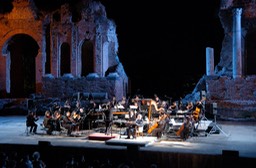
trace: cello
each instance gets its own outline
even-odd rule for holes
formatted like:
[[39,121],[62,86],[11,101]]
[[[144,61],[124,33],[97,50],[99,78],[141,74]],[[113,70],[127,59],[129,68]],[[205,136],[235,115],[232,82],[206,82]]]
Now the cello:
[[184,130],[184,124],[185,126],[184,122],[180,127],[178,131],[176,133],[177,136],[181,136],[182,131]]
[[186,117],[186,118],[184,122],[176,133],[177,136],[179,136],[183,139],[187,139],[189,135],[189,131],[191,118],[190,117]]
[[148,134],[152,133],[153,130],[157,128],[159,124],[158,123],[165,119],[167,116],[168,115],[164,114],[160,116],[158,121],[153,124],[148,130]]

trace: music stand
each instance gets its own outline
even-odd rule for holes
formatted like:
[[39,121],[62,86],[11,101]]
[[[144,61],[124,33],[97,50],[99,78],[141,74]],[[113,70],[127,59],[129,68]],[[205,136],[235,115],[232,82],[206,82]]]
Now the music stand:
[[219,131],[225,135],[227,137],[230,135],[228,134],[221,129],[219,125],[218,125],[216,121],[217,111],[217,104],[215,103],[213,103],[213,109],[214,121],[212,123],[212,127],[209,132],[208,134],[212,134],[219,130]]

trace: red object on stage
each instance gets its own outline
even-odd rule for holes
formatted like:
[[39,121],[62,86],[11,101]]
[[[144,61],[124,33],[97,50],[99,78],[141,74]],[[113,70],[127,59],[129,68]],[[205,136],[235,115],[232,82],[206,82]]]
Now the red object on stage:
[[118,137],[120,135],[114,134],[110,135],[112,134],[107,135],[104,133],[93,133],[89,135],[88,138],[90,140],[97,140],[104,141],[114,138]]

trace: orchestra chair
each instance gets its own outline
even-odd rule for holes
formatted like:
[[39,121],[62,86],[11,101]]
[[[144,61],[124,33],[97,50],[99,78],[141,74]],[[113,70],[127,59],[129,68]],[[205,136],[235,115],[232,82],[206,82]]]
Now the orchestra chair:
[[138,137],[142,136],[143,138],[143,130],[144,126],[136,126],[136,137]]
[[[57,124],[55,124],[52,132],[52,135],[60,135],[58,136],[65,134],[67,134],[67,130],[68,131],[63,125],[63,121],[60,121],[60,123],[58,123],[59,125],[58,127]],[[48,128],[45,127],[45,131],[47,131]]]
[[47,134],[48,128],[47,129],[43,123],[40,123],[41,129],[45,134]]
[[27,121],[26,121],[25,125],[26,123],[26,127],[25,132],[26,136],[29,136],[29,131],[31,126],[28,126]]
[[28,136],[29,134],[29,128],[31,127],[26,124],[25,134]]
[[60,130],[55,130],[60,133],[59,134],[59,135],[66,134],[67,134],[68,130],[69,129],[66,129],[63,125],[63,121],[60,121]]

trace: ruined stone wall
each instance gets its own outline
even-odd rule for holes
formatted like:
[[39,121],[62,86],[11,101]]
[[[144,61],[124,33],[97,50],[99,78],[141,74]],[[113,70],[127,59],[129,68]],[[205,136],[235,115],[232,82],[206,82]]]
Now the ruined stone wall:
[[184,101],[192,100],[195,101],[201,99],[200,93],[205,90],[206,94],[206,104],[208,113],[213,113],[211,108],[212,103],[217,103],[218,116],[225,119],[229,118],[250,119],[256,119],[256,74],[252,75],[247,75],[245,70],[243,69],[243,77],[239,78],[233,79],[232,74],[233,68],[232,64],[233,54],[233,8],[242,8],[241,21],[241,35],[242,33],[241,42],[241,51],[243,59],[242,64],[243,68],[246,66],[246,52],[248,52],[246,47],[248,42],[252,42],[246,39],[247,34],[256,31],[256,15],[255,13],[256,5],[255,1],[239,0],[222,0],[220,5],[219,16],[222,27],[224,31],[224,38],[222,43],[222,47],[220,55],[220,59],[219,63],[215,67],[215,75],[211,76],[203,76],[199,81],[193,92],[185,97]]
[[[128,78],[118,58],[118,41],[116,33],[116,26],[113,20],[107,18],[105,7],[99,2],[91,0],[83,0],[78,2],[71,7],[69,4],[63,4],[50,11],[39,11],[33,1],[25,0],[15,0],[12,2],[13,9],[6,13],[0,15],[0,47],[2,52],[0,54],[0,89],[2,97],[10,92],[9,77],[10,68],[8,62],[11,61],[8,49],[9,39],[18,34],[26,34],[34,39],[37,43],[39,47],[38,55],[36,57],[36,70],[35,74],[36,78],[36,92],[50,97],[69,95],[79,92],[107,92],[110,98],[115,95],[118,99],[126,95],[128,91]],[[93,72],[86,76],[81,76],[82,66],[82,46],[85,41],[90,41],[93,46]],[[61,47],[63,43],[70,45],[70,73],[61,75]],[[45,66],[47,61],[50,62],[50,73],[45,74]],[[72,11],[76,10],[79,17],[74,18]],[[46,47],[50,47],[50,53],[46,52]],[[46,41],[46,37],[49,37],[50,41]],[[48,33],[46,30],[47,26],[49,29]],[[48,53],[50,56],[46,57]]]
[[[31,8],[31,4],[26,0],[22,1],[13,1],[14,6],[11,13],[4,14],[0,14],[0,27],[1,31],[0,32],[0,50],[1,48],[0,57],[0,63],[1,67],[0,72],[0,83],[1,95],[5,95],[9,90],[7,85],[11,83],[10,82],[7,75],[6,77],[6,72],[10,70],[9,66],[10,62],[9,57],[8,44],[11,43],[11,38],[16,35],[21,34],[27,35],[33,38],[37,42],[40,47],[43,43],[42,35],[43,37],[42,20],[37,19],[36,11]],[[42,71],[43,66],[42,61],[42,53],[43,51],[39,49],[38,54],[36,58],[36,87],[39,93],[41,86]]]
[[114,96],[116,96],[117,100],[121,100],[122,96],[126,94],[124,89],[123,88],[123,79],[120,77],[112,76],[111,76],[103,78],[97,77],[92,78],[88,77],[82,77],[78,78],[66,77],[55,78],[51,77],[44,77],[43,80],[44,85],[43,86],[43,93],[48,97],[57,97],[62,98],[71,97],[75,94],[79,92],[83,93],[87,92],[88,93],[107,93],[109,99],[113,97]]

